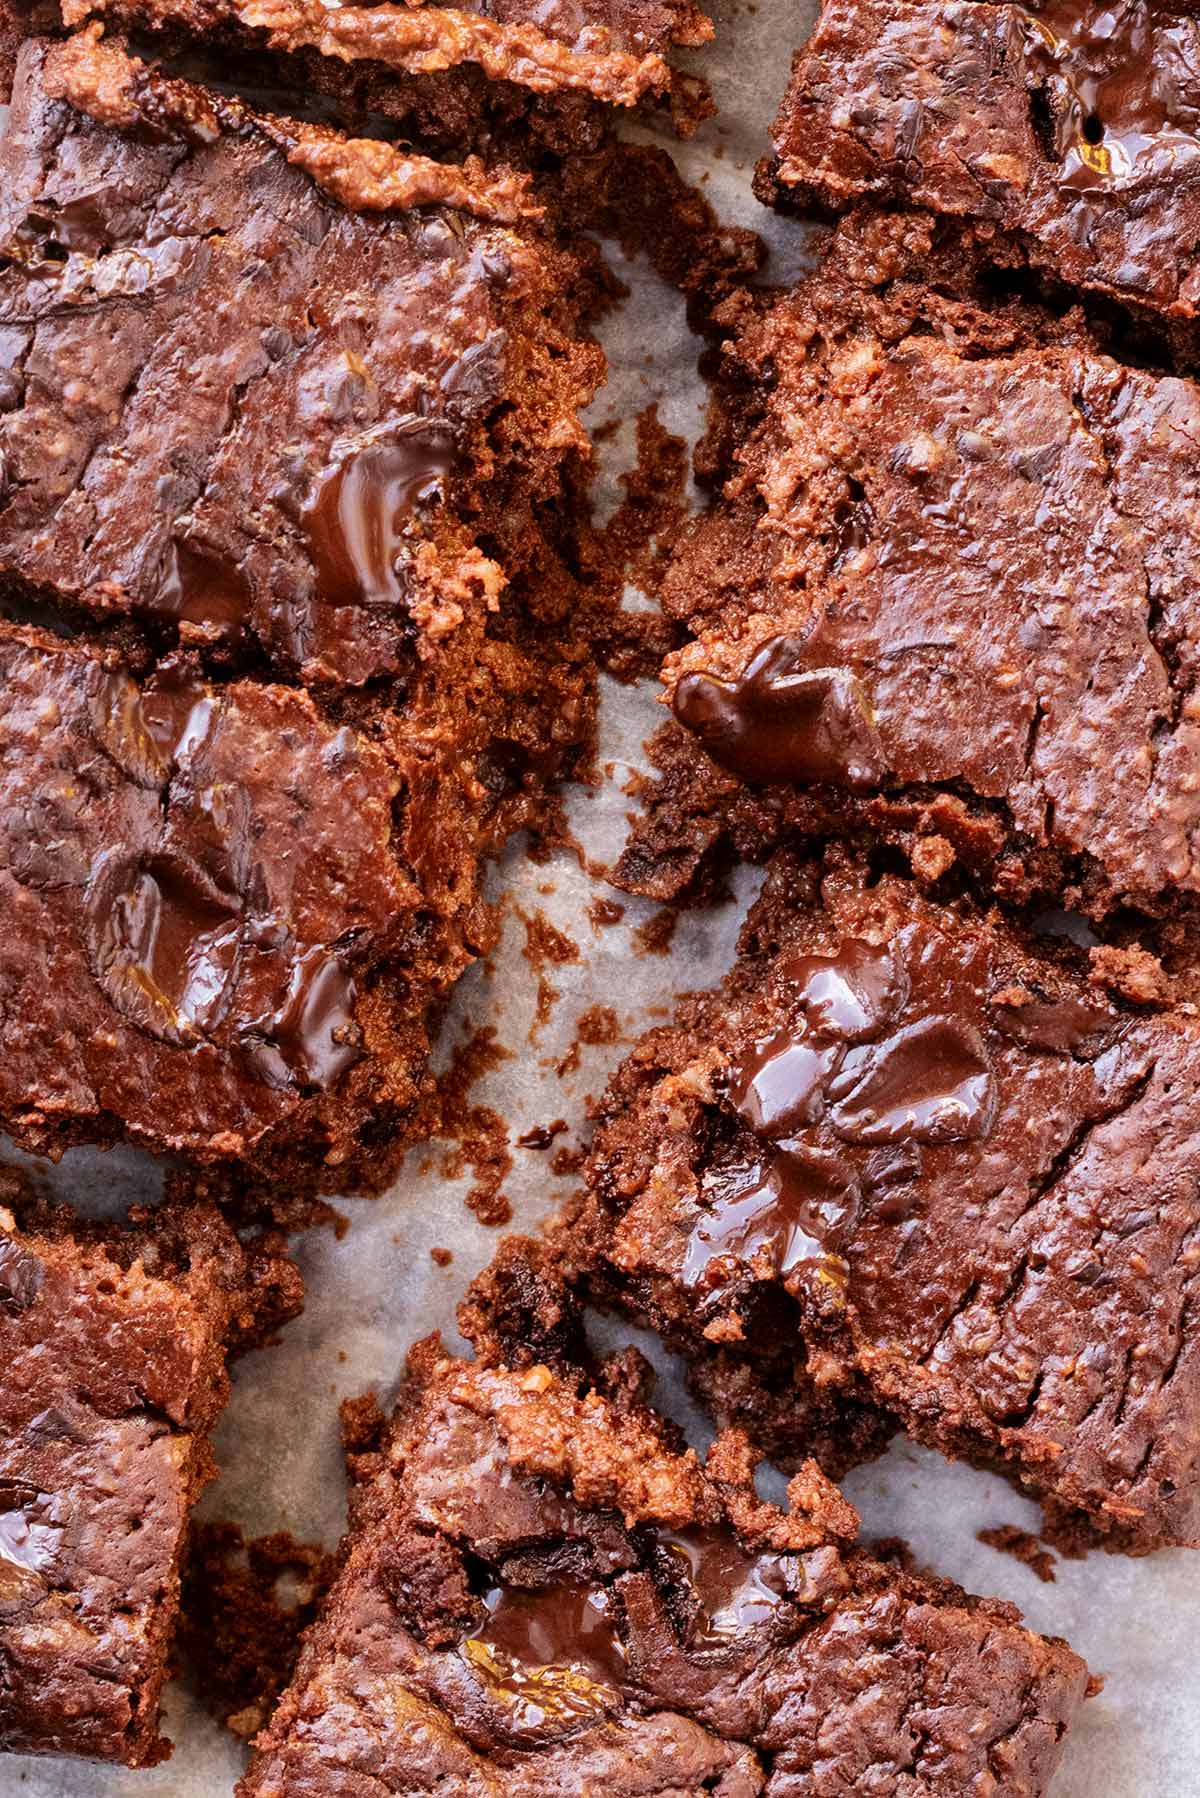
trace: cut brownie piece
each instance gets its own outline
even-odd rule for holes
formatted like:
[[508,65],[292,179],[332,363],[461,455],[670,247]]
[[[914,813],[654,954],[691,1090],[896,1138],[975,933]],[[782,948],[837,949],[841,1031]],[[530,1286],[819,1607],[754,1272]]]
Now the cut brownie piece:
[[795,62],[790,86],[772,132],[777,158],[759,171],[761,197],[842,209],[860,200],[908,203],[974,220],[1013,238],[1032,263],[1066,282],[1112,294],[1167,317],[1194,319],[1200,292],[1200,96],[1194,73],[1200,53],[1200,23],[1186,3],[1122,0],[1110,8],[1083,0],[1048,0],[1042,5],[989,4],[984,0],[825,0],[815,31]]
[[0,589],[109,617],[127,615],[188,641],[261,658],[314,684],[408,676],[468,619],[517,616],[527,583],[553,590],[560,526],[552,506],[589,452],[577,414],[601,380],[602,354],[577,334],[578,312],[592,297],[576,260],[551,245],[530,220],[526,178],[469,161],[456,166],[248,107],[215,91],[168,79],[89,30],[59,45],[36,39],[22,47],[9,126],[0,144]]
[[704,1469],[619,1380],[608,1396],[568,1371],[528,1364],[519,1371],[440,1359],[427,1348],[380,1451],[364,1460],[341,1575],[305,1645],[293,1684],[264,1734],[239,1798],[369,1798],[414,1791],[523,1795],[606,1790],[617,1798],[826,1794],[987,1792],[1006,1798],[1044,1793],[1065,1731],[1086,1688],[1086,1669],[1066,1645],[1026,1631],[1014,1610],[881,1563],[849,1544],[856,1517],[812,1465],[792,1485],[789,1515],[756,1498],[751,1457],[735,1432],[716,1444]]
[[750,849],[786,825],[889,834],[913,848],[922,873],[943,873],[956,856],[1014,900],[1045,892],[1100,914],[1123,901],[1158,910],[1200,892],[1196,583],[1200,571],[1195,444],[1200,436],[1200,386],[1114,361],[1077,322],[1000,295],[981,276],[975,241],[925,215],[864,215],[839,227],[820,271],[785,295],[729,301],[723,315],[735,327],[704,461],[710,475],[729,475],[722,498],[681,539],[663,599],[695,639],[665,663],[675,714],[718,763],[674,749],[649,823],[624,860],[623,882],[663,897],[685,884],[724,828]]
[[88,1228],[58,1209],[18,1203],[17,1212],[0,1206],[0,1718],[0,1750],[77,1755],[146,1766],[171,1751],[158,1732],[158,1704],[178,1608],[180,1557],[192,1505],[214,1471],[208,1438],[228,1395],[226,1357],[299,1309],[299,1275],[265,1240],[247,1249],[216,1213],[202,1206],[168,1207],[132,1225]]
[[480,852],[533,810],[499,759],[521,742],[503,743],[504,707],[538,706],[508,657],[460,669],[459,709],[476,710],[474,728],[419,689],[409,712],[360,707],[353,723],[326,717],[302,690],[253,681],[210,682],[182,655],[141,676],[114,655],[31,630],[0,628],[0,884],[6,923],[0,955],[0,1121],[25,1148],[55,1155],[73,1141],[131,1139],[209,1162],[238,1160],[292,1181],[372,1185],[389,1174],[422,1094],[429,1010],[491,934],[480,897]]
[[[542,4],[537,0],[479,0],[465,7],[372,0],[334,5],[328,0],[60,0],[66,25],[102,18],[125,29],[160,34],[169,45],[217,44],[241,57],[255,52],[273,60],[285,80],[330,90],[392,117],[413,116],[437,135],[452,121],[456,101],[474,101],[476,129],[499,105],[515,116],[515,102],[535,96],[584,99],[627,108],[669,99],[681,127],[690,128],[711,109],[704,90],[671,68],[668,58],[673,47],[702,45],[713,37],[712,23],[694,0],[584,0],[579,4]],[[586,113],[571,125],[587,134]]]
[[718,1411],[745,1419],[785,1461],[808,1449],[812,1392],[870,1398],[916,1437],[950,1454],[1003,1465],[1058,1511],[1074,1513],[1121,1548],[1200,1543],[1200,1202],[1200,1024],[1193,1003],[1134,1005],[1113,983],[1145,992],[1144,967],[1130,951],[1092,950],[1024,933],[995,914],[929,903],[909,881],[836,859],[826,870],[785,853],[776,858],[725,985],[685,1001],[673,1026],[650,1032],[615,1077],[604,1103],[584,1197],[556,1249],[566,1272],[608,1302],[630,1307],[696,1360],[699,1384]]

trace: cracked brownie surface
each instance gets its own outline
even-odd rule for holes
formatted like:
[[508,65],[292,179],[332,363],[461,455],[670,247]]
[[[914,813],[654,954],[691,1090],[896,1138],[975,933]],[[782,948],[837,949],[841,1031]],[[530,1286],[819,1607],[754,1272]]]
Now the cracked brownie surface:
[[672,709],[708,756],[667,746],[668,773],[620,870],[624,883],[663,898],[683,887],[724,832],[750,850],[787,824],[893,835],[934,878],[957,858],[1013,900],[1045,893],[1098,914],[1126,901],[1154,911],[1198,892],[1196,633],[1191,601],[1200,391],[1191,381],[1134,368],[1104,353],[1082,325],[1006,296],[981,274],[975,242],[922,217],[859,217],[840,227],[817,274],[774,300],[745,296],[724,308],[733,333],[704,458],[725,489],[708,514],[682,534],[663,599],[693,638],[664,665]]
[[0,1750],[77,1755],[143,1766],[164,1758],[171,1746],[158,1735],[158,1703],[179,1604],[179,1562],[191,1508],[214,1470],[207,1438],[227,1398],[226,1354],[251,1343],[300,1306],[300,1276],[264,1241],[247,1248],[207,1206],[169,1207],[138,1226],[88,1229],[65,1211],[18,1203],[15,1211],[0,1205],[0,1717]]
[[1107,292],[1148,311],[1185,320],[1194,318],[1200,293],[1200,92],[1195,71],[1200,48],[1200,23],[1186,6],[1127,0],[1107,8],[1079,0],[1049,0],[1038,6],[931,0],[826,0],[813,35],[796,58],[790,86],[773,129],[775,158],[760,169],[759,191],[788,204],[845,208],[861,200],[915,205],[977,221],[1014,238],[1032,263],[1079,287]]
[[370,1797],[421,1791],[544,1794],[599,1788],[621,1795],[838,1795],[867,1792],[1041,1794],[1086,1681],[1086,1670],[1065,1644],[1032,1635],[1014,1611],[880,1563],[851,1545],[856,1516],[811,1464],[791,1485],[789,1514],[758,1500],[744,1441],[732,1433],[714,1445],[705,1467],[671,1440],[622,1376],[606,1395],[566,1368],[486,1366],[443,1359],[427,1346],[379,1452],[363,1457],[342,1571],[240,1791],[242,1798]]
[[1092,1528],[1133,1549],[1200,1541],[1200,1354],[1195,1285],[1200,1266],[1198,1030],[1194,1005],[1130,1004],[1121,958],[1027,935],[993,915],[928,902],[908,881],[836,859],[824,869],[784,853],[773,864],[725,985],[684,1002],[674,1025],[649,1032],[615,1077],[603,1106],[584,1196],[555,1250],[571,1277],[650,1321],[696,1361],[699,1388],[721,1415],[744,1419],[784,1459],[806,1451],[812,1390],[875,1402],[922,1442],[1006,1467],[1055,1508],[1083,1514]]

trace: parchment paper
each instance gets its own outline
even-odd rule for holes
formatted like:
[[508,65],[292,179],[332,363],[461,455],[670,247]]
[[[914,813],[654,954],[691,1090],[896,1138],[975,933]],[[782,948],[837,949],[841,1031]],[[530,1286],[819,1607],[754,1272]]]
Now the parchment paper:
[[[388,1396],[411,1342],[437,1327],[455,1344],[454,1306],[499,1239],[464,1207],[470,1177],[448,1180],[437,1172],[436,1147],[413,1152],[402,1177],[386,1198],[342,1204],[352,1228],[341,1243],[319,1231],[296,1247],[308,1288],[307,1307],[276,1348],[243,1359],[215,1445],[222,1474],[203,1499],[202,1514],[237,1519],[249,1536],[287,1528],[299,1539],[335,1544],[343,1525],[345,1489],[337,1443],[337,1400],[374,1386]],[[1095,1554],[1083,1562],[1059,1562],[1054,1586],[976,1540],[978,1529],[1008,1522],[1036,1530],[1038,1511],[1006,1484],[898,1441],[884,1460],[855,1473],[845,1484],[871,1535],[903,1535],[928,1565],[977,1591],[1015,1600],[1035,1628],[1067,1637],[1107,1682],[1070,1737],[1054,1798],[1200,1798],[1200,1556],[1173,1551],[1137,1561]],[[504,1115],[512,1136],[562,1117],[571,1128],[554,1146],[583,1140],[585,1097],[598,1092],[626,1045],[582,1049],[579,1069],[560,1080],[554,1069],[573,1043],[577,1015],[592,1004],[613,1005],[630,1039],[683,989],[710,983],[723,972],[757,877],[748,871],[737,881],[737,903],[682,918],[668,956],[635,956],[631,933],[655,908],[630,900],[621,926],[594,930],[585,909],[596,897],[613,896],[564,852],[549,864],[530,864],[517,843],[494,873],[492,893],[529,914],[540,910],[579,945],[581,960],[545,970],[562,994],[544,1031],[531,1043],[538,975],[523,955],[525,928],[510,911],[500,953],[468,974],[456,997],[441,1050],[480,1024],[493,1024],[511,1056],[477,1085],[472,1097]],[[717,44],[692,59],[713,84],[721,111],[688,146],[661,137],[727,221],[755,226],[770,243],[769,279],[787,279],[803,265],[808,231],[759,208],[748,183],[787,77],[790,53],[811,27],[812,1],[760,0],[762,4],[717,8]],[[704,400],[682,303],[646,272],[614,258],[634,292],[602,334],[613,369],[592,421],[624,420],[604,449],[602,497],[612,504],[615,477],[632,457],[632,419],[653,398],[668,428],[694,438]],[[226,1798],[245,1763],[241,1746],[200,1710],[181,1685],[168,1691],[164,1728],[177,1745],[170,1762],[138,1774],[58,1760],[0,1756],[0,1798]],[[572,825],[590,857],[610,861],[622,841],[629,801],[622,791],[661,715],[653,686],[630,690],[605,682],[602,708],[601,787],[571,792]],[[157,1172],[142,1156],[72,1153],[51,1176],[56,1189],[89,1209],[110,1210],[156,1189]],[[513,1147],[513,1228],[535,1229],[567,1190],[549,1171],[549,1154]],[[634,1336],[662,1371],[658,1400],[702,1447],[706,1433],[657,1343]],[[597,1341],[627,1340],[633,1332],[601,1319]],[[446,1269],[430,1259],[434,1247],[454,1252]]]

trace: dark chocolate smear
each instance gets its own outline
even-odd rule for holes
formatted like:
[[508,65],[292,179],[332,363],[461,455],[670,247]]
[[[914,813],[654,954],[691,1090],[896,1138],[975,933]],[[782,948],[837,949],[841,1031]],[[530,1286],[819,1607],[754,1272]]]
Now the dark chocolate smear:
[[1107,1005],[1074,997],[1052,1000],[1040,999],[1034,994],[1015,991],[998,995],[991,1000],[992,1019],[998,1031],[1026,1047],[1062,1054],[1095,1053],[1103,1046],[1119,1023],[1119,1016]]
[[153,600],[153,609],[194,624],[210,627],[214,633],[223,634],[236,630],[246,621],[251,607],[252,595],[246,577],[237,566],[184,540],[175,539],[168,547]]
[[770,1621],[790,1599],[798,1571],[797,1557],[769,1553],[756,1555],[745,1551],[730,1530],[699,1529],[679,1532],[660,1531],[656,1541],[672,1557],[676,1578],[681,1572],[695,1598],[695,1615],[689,1631],[689,1645],[696,1648],[713,1645]]
[[42,1574],[54,1561],[63,1534],[62,1505],[58,1497],[10,1482],[0,1481],[0,1599],[6,1596],[6,1587],[13,1586],[19,1591],[25,1576]]
[[415,417],[390,425],[388,438],[347,449],[321,474],[301,515],[315,567],[320,598],[330,603],[353,606],[395,607],[404,594],[397,563],[404,542],[403,528],[422,502],[433,496],[452,469],[454,450],[452,430],[446,423]]
[[902,1028],[880,1042],[848,1051],[839,1073],[827,1088],[829,1124],[842,1139],[852,1143],[879,1144],[908,1140],[941,1143],[982,1137],[990,1127],[995,1105],[995,1085],[982,1035],[971,1025],[953,1016],[932,1016]]
[[816,782],[864,790],[879,785],[888,770],[863,683],[846,668],[805,668],[801,642],[790,635],[768,639],[737,679],[727,681],[705,673],[688,674],[678,683],[673,700],[674,713],[719,764],[750,783]]

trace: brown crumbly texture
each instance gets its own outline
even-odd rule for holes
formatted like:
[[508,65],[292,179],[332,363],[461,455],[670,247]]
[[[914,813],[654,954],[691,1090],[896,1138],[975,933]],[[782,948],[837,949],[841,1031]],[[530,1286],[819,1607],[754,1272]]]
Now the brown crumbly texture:
[[339,1189],[382,1183],[433,1101],[425,1066],[430,1015],[496,928],[481,895],[482,862],[516,829],[542,821],[547,780],[571,767],[591,738],[592,673],[564,557],[585,445],[576,411],[599,379],[600,353],[575,334],[577,265],[539,239],[447,210],[368,217],[330,203],[252,121],[189,143],[174,135],[181,95],[203,112],[205,94],[170,83],[146,89],[171,128],[153,138],[113,131],[50,95],[89,68],[120,96],[143,77],[124,54],[93,40],[23,46],[0,195],[12,255],[0,273],[0,334],[8,401],[0,413],[0,580],[14,609],[53,602],[84,630],[70,640],[2,626],[0,882],[10,927],[0,959],[0,1118],[26,1148],[55,1155],[73,1141],[118,1139]]
[[663,899],[685,889],[724,840],[754,854],[787,827],[889,838],[907,848],[921,877],[935,881],[957,863],[1012,901],[1045,896],[1101,915],[1125,902],[1160,912],[1200,892],[1196,628],[1191,597],[1200,551],[1194,499],[1200,388],[1129,366],[1105,354],[1080,321],[1007,297],[986,276],[973,238],[924,216],[859,216],[839,228],[816,275],[779,297],[744,295],[722,308],[732,332],[701,469],[725,488],[709,513],[684,534],[663,591],[666,608],[692,637],[663,667],[668,699],[707,755],[672,736],[658,750],[665,772],[619,871],[622,884]]
[[1012,1609],[884,1566],[848,1544],[855,1515],[813,1469],[795,1484],[790,1515],[757,1500],[745,1446],[732,1436],[716,1444],[706,1469],[679,1448],[618,1374],[602,1394],[572,1372],[527,1363],[519,1372],[423,1355],[380,1451],[363,1456],[341,1575],[304,1648],[294,1682],[258,1746],[239,1798],[383,1798],[390,1793],[549,1794],[602,1789],[619,1797],[819,1797],[878,1790],[1032,1798],[1046,1790],[1062,1736],[1086,1688],[1086,1669],[1064,1644],[1032,1635]]
[[1151,313],[1191,321],[1200,298],[1200,121],[1193,70],[1200,51],[1200,22],[1185,8],[1150,0],[1127,0],[1109,12],[1080,0],[1051,0],[1029,7],[972,0],[825,0],[816,28],[794,63],[791,83],[772,131],[776,157],[759,169],[760,197],[798,207],[843,210],[860,202],[917,206],[976,222],[1017,245],[1033,265],[1070,284],[1117,297]]
[[601,1111],[585,1196],[555,1247],[568,1276],[652,1323],[696,1362],[702,1390],[723,1420],[742,1422],[784,1460],[812,1449],[814,1403],[866,1401],[942,1452],[1004,1467],[1059,1511],[1071,1511],[1117,1548],[1200,1543],[1200,1341],[1195,1300],[1200,1267],[1198,1038],[1196,1005],[1137,1007],[1096,980],[1084,953],[970,908],[932,904],[908,881],[835,858],[824,867],[781,854],[744,931],[739,959],[722,987],[684,1002],[673,1025],[649,1033],[615,1076]]
[[28,1753],[71,1754],[139,1766],[162,1760],[171,1747],[158,1733],[158,1704],[179,1604],[180,1559],[191,1509],[214,1470],[208,1438],[227,1397],[226,1354],[255,1342],[300,1305],[300,1277],[265,1238],[248,1249],[207,1206],[169,1207],[129,1227],[85,1228],[61,1211],[18,1202],[16,1211],[0,1206],[0,1551],[0,1749]]

